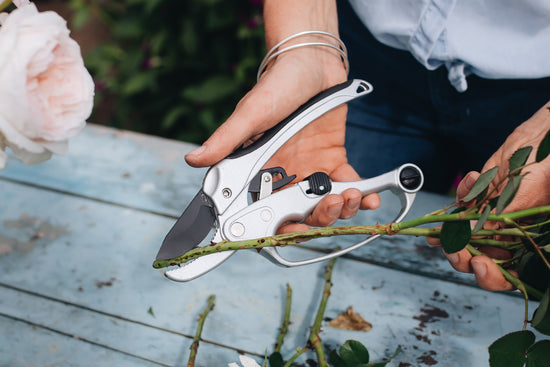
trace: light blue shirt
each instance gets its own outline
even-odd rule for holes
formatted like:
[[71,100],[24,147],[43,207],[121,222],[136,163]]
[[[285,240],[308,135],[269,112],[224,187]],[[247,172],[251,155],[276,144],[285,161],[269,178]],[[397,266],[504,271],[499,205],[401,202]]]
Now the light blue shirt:
[[550,76],[550,0],[349,0],[356,13],[376,39],[389,46],[409,51],[426,69],[433,70],[444,64],[448,70],[449,81],[459,91],[465,91],[467,87],[466,76],[472,73],[481,77],[491,79],[532,79]]

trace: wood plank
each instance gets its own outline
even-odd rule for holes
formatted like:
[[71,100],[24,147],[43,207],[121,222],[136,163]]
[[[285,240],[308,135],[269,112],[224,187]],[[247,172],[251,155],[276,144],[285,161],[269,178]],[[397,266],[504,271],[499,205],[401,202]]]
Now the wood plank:
[[[49,161],[37,166],[26,166],[11,157],[5,170],[0,171],[0,178],[10,179],[59,191],[79,195],[128,207],[158,213],[177,218],[200,187],[206,169],[193,169],[185,163],[183,156],[195,146],[190,144],[89,124],[81,135],[72,141],[69,153],[65,156],[55,156]],[[415,240],[396,238],[378,240],[373,244],[354,251],[352,255],[365,261],[418,274],[470,284],[476,283],[471,276],[458,273],[451,268],[440,250],[429,247],[422,237]],[[350,221],[342,221],[338,224],[364,224],[385,223],[392,221],[400,203],[390,195],[383,195],[383,207],[376,211],[361,213]],[[408,218],[417,217],[448,205],[453,198],[421,192]],[[356,238],[336,238],[308,243],[307,247],[323,249],[350,245]]]
[[0,365],[14,367],[46,366],[89,367],[92,360],[94,366],[140,367],[158,367],[160,364],[153,363],[131,356],[125,355],[113,350],[77,339],[71,336],[63,335],[56,332],[41,328],[23,321],[14,320],[0,315],[0,330],[10,330],[10,334],[5,336],[0,344]]
[[[132,325],[132,337],[141,345],[151,336],[152,349],[161,348],[173,361],[182,350],[181,344],[167,346],[153,336],[158,328],[188,335],[194,334],[197,316],[203,309],[208,295],[217,294],[217,306],[210,316],[203,335],[205,339],[235,349],[262,355],[274,342],[283,312],[285,283],[290,283],[295,293],[293,307],[291,332],[283,351],[286,356],[303,343],[319,300],[323,263],[290,269],[277,267],[251,251],[238,253],[214,271],[189,283],[179,284],[165,279],[150,266],[159,244],[172,223],[172,219],[154,214],[16,184],[0,180],[0,200],[3,204],[0,220],[1,243],[6,251],[0,258],[0,283],[19,292],[37,295],[40,301],[19,305],[14,297],[2,298],[0,313],[6,317],[31,319],[37,324],[55,327],[69,335],[87,335],[100,345],[110,345],[122,329],[108,321],[94,322],[91,312],[131,321],[139,326]],[[347,259],[339,259],[335,268],[333,293],[329,301],[326,317],[332,319],[351,305],[374,326],[369,333],[335,330],[324,325],[323,340],[331,346],[349,339],[358,339],[372,349],[373,359],[380,360],[401,344],[403,352],[395,362],[425,365],[433,360],[444,366],[478,365],[487,360],[486,347],[503,333],[521,329],[523,306],[521,299]],[[89,312],[42,312],[43,303],[53,299],[57,307],[64,302]],[[290,249],[296,255],[305,256],[307,249]],[[130,344],[125,352],[139,355]],[[155,317],[147,312],[151,307]],[[228,361],[216,360],[218,365]]]
[[195,147],[191,144],[184,143],[127,131],[119,130],[89,123],[82,133],[70,142],[70,150],[66,156],[53,156],[51,160],[34,166],[26,166],[10,154],[6,169],[0,171],[0,177],[36,185],[135,208],[175,216],[179,216],[183,207],[187,206],[188,190],[195,192],[200,188],[205,169],[192,169],[184,162],[184,155]]
[[[9,343],[0,345],[0,354],[7,360],[19,360],[19,355],[25,355],[21,360],[44,361],[53,360],[68,365],[74,362],[78,363],[80,353],[87,356],[83,365],[89,365],[90,357],[95,361],[97,355],[103,363],[93,363],[97,365],[119,365],[118,360],[126,361],[127,365],[160,366],[179,366],[187,362],[192,341],[192,336],[156,328],[115,315],[96,311],[62,301],[0,285],[0,290],[3,299],[9,299],[9,302],[0,300],[1,313],[0,324],[17,323],[22,329],[8,329],[18,337],[10,339]],[[202,341],[199,347],[200,352],[195,365],[209,366],[221,361],[237,358],[237,352],[233,349],[221,347]],[[35,350],[31,353],[27,352],[29,345]],[[81,344],[75,351],[74,344]],[[28,326],[34,327],[34,331],[28,330]],[[78,352],[77,349],[86,349]]]

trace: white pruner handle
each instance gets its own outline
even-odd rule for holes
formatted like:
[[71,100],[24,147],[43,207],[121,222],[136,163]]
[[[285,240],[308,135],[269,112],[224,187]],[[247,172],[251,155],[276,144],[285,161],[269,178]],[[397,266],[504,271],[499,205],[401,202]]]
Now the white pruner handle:
[[[355,182],[332,182],[332,188],[330,193],[341,193],[345,190],[352,187],[360,190],[364,195],[386,190],[390,190],[400,198],[401,206],[401,210],[393,222],[399,222],[404,218],[411,208],[415,199],[417,193],[423,185],[423,173],[415,164],[405,164],[394,170],[376,177]],[[364,240],[348,247],[325,255],[310,259],[295,261],[291,261],[283,258],[278,251],[276,247],[267,247],[262,249],[261,253],[270,260],[279,265],[290,267],[305,265],[326,260],[343,255],[377,239],[381,235],[372,235]],[[310,212],[320,199],[320,197],[310,209]],[[280,219],[277,225],[282,224]],[[293,206],[297,202],[293,201]],[[297,185],[305,183],[305,181]]]

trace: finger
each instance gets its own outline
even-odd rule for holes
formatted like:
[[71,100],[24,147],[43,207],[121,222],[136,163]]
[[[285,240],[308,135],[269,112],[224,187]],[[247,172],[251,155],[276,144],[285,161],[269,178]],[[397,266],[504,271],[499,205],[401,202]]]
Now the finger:
[[502,291],[513,290],[514,286],[506,280],[499,268],[491,259],[482,255],[480,256],[476,256],[472,258],[471,263],[472,268],[478,283],[484,289],[492,291]]
[[267,127],[278,115],[273,111],[270,112],[271,108],[268,104],[273,102],[277,97],[266,98],[262,100],[258,97],[263,93],[260,87],[255,87],[241,100],[232,114],[201,146],[185,156],[187,163],[194,167],[200,167],[211,166],[226,157],[237,148],[254,136],[261,132],[258,128],[260,124],[258,121],[261,116],[266,116],[265,122]]
[[470,261],[472,257],[468,250],[464,249],[463,250],[453,253],[446,254],[447,257],[450,264],[455,270],[466,273],[471,273],[472,271],[470,265]]
[[[343,182],[356,181],[361,180],[361,178],[355,170],[350,164],[343,164],[338,167],[329,175],[333,181]],[[380,205],[380,196],[376,193],[366,195],[361,199],[360,206],[361,209],[369,209],[373,210],[378,208]],[[351,217],[347,216],[342,218],[345,219]],[[355,215],[357,211],[354,212],[351,216]],[[348,198],[346,196],[346,204]],[[344,214],[348,214],[347,212]]]
[[340,217],[344,204],[344,200],[342,196],[334,194],[329,194],[322,199],[317,205],[311,215],[306,218],[304,222],[305,223],[312,226],[319,226],[323,227],[332,225]]
[[457,188],[457,192],[456,195],[457,201],[461,201],[464,197],[466,197],[481,174],[475,171],[471,171],[462,179]]
[[372,193],[374,194],[369,194],[363,197],[362,201],[361,202],[361,209],[365,209],[374,210],[380,207],[381,202],[380,197],[377,193]]
[[509,259],[512,257],[511,252],[503,249],[490,246],[483,246],[478,249],[485,255],[491,258],[500,260]]
[[282,234],[296,232],[305,231],[311,229],[308,225],[300,223],[290,223],[282,226],[277,230],[276,234]]
[[[358,211],[362,204],[363,194],[357,189],[351,188],[342,192],[342,196],[344,204],[338,218],[344,219],[348,219],[354,216]],[[359,181],[360,177],[350,164],[345,164],[340,165],[329,174],[330,177],[333,181],[342,182]]]
[[348,219],[354,216],[358,211],[360,207],[362,198],[362,193],[357,189],[348,189],[343,192],[342,195],[344,202],[339,218],[344,219]]
[[435,237],[426,237],[426,240],[429,245],[434,246],[440,246],[441,244],[441,242],[439,238]]
[[[440,246],[441,244],[440,238],[436,237],[431,237],[427,236],[426,239],[427,243],[432,246]],[[440,225],[435,227],[433,228],[435,229],[440,229],[443,227]]]
[[273,77],[275,73],[267,74],[240,100],[231,116],[218,128],[202,146],[187,154],[185,158],[188,164],[194,167],[204,167],[213,165],[227,156],[236,149],[251,138],[261,133],[280,122],[317,92],[317,90],[310,91],[311,95],[299,89],[300,84],[289,78],[288,73],[278,73],[279,77]]

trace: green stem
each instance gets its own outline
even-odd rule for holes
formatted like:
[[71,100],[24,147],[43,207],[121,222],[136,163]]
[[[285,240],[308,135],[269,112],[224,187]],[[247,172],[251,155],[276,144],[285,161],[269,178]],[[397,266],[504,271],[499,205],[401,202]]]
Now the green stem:
[[[540,235],[539,233],[531,232],[524,232],[516,228],[503,228],[501,229],[492,230],[488,229],[483,229],[473,233],[472,236],[477,237],[483,237],[499,235],[505,236],[509,236],[520,237],[528,235],[535,237]],[[414,228],[407,228],[399,231],[397,234],[402,235],[427,236],[425,237],[440,237],[441,228],[427,228],[418,227]],[[506,243],[509,241],[502,241]]]
[[540,248],[535,242],[530,235],[527,235],[524,229],[518,224],[515,221],[511,220],[505,220],[505,223],[511,225],[515,226],[517,228],[525,234],[525,236],[534,248],[549,270],[550,270],[550,264],[548,260],[544,255],[540,249]]
[[542,227],[548,224],[550,224],[550,220],[547,220],[542,222],[536,223],[535,223],[528,225],[522,226],[525,230],[529,230],[530,229]]
[[332,273],[336,259],[337,258],[332,258],[328,263],[325,269],[324,276],[324,286],[322,296],[314,322],[311,328],[310,334],[308,338],[309,347],[315,351],[317,356],[318,367],[328,367],[328,364],[325,355],[320,336],[319,335],[329,297],[331,293],[332,281]]
[[286,291],[286,299],[284,316],[283,321],[275,346],[274,351],[276,352],[280,352],[282,346],[286,335],[288,331],[288,329],[290,322],[291,305],[292,299],[292,289],[288,283],[286,286],[287,293]]
[[489,246],[501,248],[507,250],[515,250],[521,248],[523,242],[519,241],[504,241],[489,239],[471,239],[469,243],[472,244],[483,246]]
[[[450,221],[475,220],[479,219],[482,214],[476,213],[465,213],[444,214],[422,217],[399,223],[390,223],[383,225],[372,225],[316,228],[306,231],[282,234],[264,238],[240,241],[223,241],[213,245],[195,248],[180,256],[167,260],[155,260],[152,267],[159,268],[181,264],[202,256],[223,251],[246,249],[260,249],[264,247],[283,246],[292,245],[315,238],[342,235],[351,235],[360,234],[373,235],[377,234],[386,235],[393,235],[398,234],[419,236],[432,235],[438,233],[433,230],[415,227],[426,224]],[[542,214],[550,214],[550,205],[508,213],[489,215],[488,220],[502,222]],[[522,231],[516,231],[513,235],[521,235]],[[488,233],[483,230],[474,234]],[[505,232],[497,233],[512,233],[508,228]],[[497,234],[494,230],[491,234]]]
[[208,303],[205,309],[202,314],[200,314],[198,322],[199,322],[192,344],[190,348],[190,353],[188,361],[187,367],[194,367],[196,356],[198,351],[199,343],[201,336],[205,320],[208,314],[214,307],[215,295],[211,295],[208,299]]
[[[541,299],[543,297],[543,293],[536,289],[524,283],[501,266],[498,264],[496,264],[503,275],[507,281],[514,285],[516,288],[521,289],[522,287],[525,289],[526,293],[537,299]],[[466,245],[466,249],[474,256],[488,256],[483,253],[470,245]]]
[[[460,213],[448,214],[444,214],[433,216],[428,216],[422,217],[399,223],[390,223],[391,228],[394,232],[398,232],[406,228],[416,227],[420,225],[439,222],[470,220],[478,220],[482,214],[478,213],[458,212]],[[513,220],[537,215],[550,213],[550,205],[544,206],[506,213],[496,214],[489,214],[487,221],[496,221],[503,222],[508,219]]]
[[307,348],[298,348],[295,354],[285,363],[283,367],[290,367],[292,364],[296,359],[307,351]]
[[12,0],[5,0],[0,2],[0,11],[2,11],[9,6],[12,2]]
[[439,209],[433,212],[427,214],[424,216],[432,216],[444,214],[450,209],[458,205],[458,203],[456,202],[442,209]]

